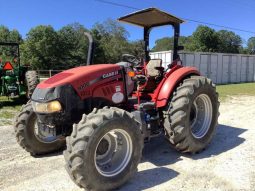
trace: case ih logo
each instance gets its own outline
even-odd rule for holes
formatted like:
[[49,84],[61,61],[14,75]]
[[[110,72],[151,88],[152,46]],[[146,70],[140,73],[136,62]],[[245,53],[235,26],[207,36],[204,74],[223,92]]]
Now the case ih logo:
[[104,79],[107,78],[117,75],[118,75],[119,71],[113,71],[115,72],[106,73],[108,74],[103,74],[102,78]]
[[119,71],[115,71],[105,74],[103,74],[102,77],[97,78],[88,82],[83,83],[83,84],[78,87],[78,90],[81,91],[87,87],[103,79],[109,78],[115,76],[119,74]]

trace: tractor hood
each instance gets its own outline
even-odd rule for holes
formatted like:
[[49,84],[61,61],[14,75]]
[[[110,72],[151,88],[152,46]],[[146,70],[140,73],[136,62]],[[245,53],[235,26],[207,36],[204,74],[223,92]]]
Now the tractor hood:
[[63,96],[68,89],[73,91],[82,99],[87,98],[85,97],[90,97],[94,90],[98,85],[106,84],[115,79],[121,78],[122,74],[122,69],[120,65],[114,64],[101,64],[97,65],[82,66],[67,70],[57,74],[50,78],[40,83],[37,87],[32,96],[32,100],[36,101],[41,101],[43,102],[51,100],[56,99]]
[[[95,65],[83,66],[67,70],[55,75],[52,77],[40,83],[35,89],[31,98],[34,110],[37,114],[38,119],[41,123],[48,124],[63,128],[63,125],[69,127],[74,123],[76,123],[80,120],[83,113],[90,112],[93,108],[99,104],[109,105],[116,101],[115,97],[120,94],[124,95],[123,75],[124,69],[120,66],[116,64],[101,64],[99,65]],[[50,103],[58,103],[58,110],[48,110]],[[125,101],[124,99],[120,101]]]
[[98,65],[82,66],[67,70],[57,74],[50,78],[40,83],[37,87],[38,88],[42,89],[49,88],[53,88],[64,85],[72,85],[74,89],[78,90],[82,88],[83,85],[84,87],[86,82],[90,82],[100,78],[105,79],[116,75],[119,74],[120,66],[119,66],[115,64],[100,64]]

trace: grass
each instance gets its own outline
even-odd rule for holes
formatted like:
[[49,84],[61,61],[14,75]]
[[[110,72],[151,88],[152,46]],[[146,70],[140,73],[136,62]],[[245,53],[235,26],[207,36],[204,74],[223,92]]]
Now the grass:
[[17,98],[13,100],[8,98],[4,96],[0,96],[0,126],[7,125],[11,125],[13,123],[13,119],[20,109],[22,105],[22,104],[26,103],[24,101]]
[[219,97],[221,101],[223,101],[232,96],[236,96],[245,95],[255,96],[255,83],[244,83],[242,84],[238,84],[222,85],[218,85],[217,88],[217,92],[219,93]]
[[[6,97],[2,96],[2,98],[0,95],[0,126],[5,125],[12,125],[14,116],[18,113],[21,107],[21,105],[25,103],[24,101],[17,99],[13,100],[9,99]],[[240,84],[222,85],[218,85],[217,87],[217,91],[219,94],[220,101],[224,101],[228,98],[232,96],[249,95],[255,96],[255,83],[243,83],[245,84]]]

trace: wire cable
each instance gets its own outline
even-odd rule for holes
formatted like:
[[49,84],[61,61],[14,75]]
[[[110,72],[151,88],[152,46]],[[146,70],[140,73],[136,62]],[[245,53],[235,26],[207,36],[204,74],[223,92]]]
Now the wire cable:
[[[181,18],[181,19],[196,23],[212,26],[217,27],[233,30],[243,32],[254,34],[255,34],[255,31],[251,31],[243,29],[236,28],[228,26],[216,24],[202,21],[198,20],[196,20],[188,18]],[[117,3],[111,1],[105,0],[93,0],[101,3],[103,3],[115,6],[122,7],[135,10],[141,10],[138,8],[134,7],[123,4]]]

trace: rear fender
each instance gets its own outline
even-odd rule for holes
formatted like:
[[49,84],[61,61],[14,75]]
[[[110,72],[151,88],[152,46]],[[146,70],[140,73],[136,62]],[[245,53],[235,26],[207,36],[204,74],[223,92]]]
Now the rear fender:
[[178,69],[171,74],[164,82],[162,86],[156,99],[156,106],[159,107],[157,108],[166,106],[167,103],[170,97],[175,89],[179,84],[184,79],[192,75],[200,75],[199,71],[194,67],[183,67],[179,69]]

